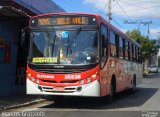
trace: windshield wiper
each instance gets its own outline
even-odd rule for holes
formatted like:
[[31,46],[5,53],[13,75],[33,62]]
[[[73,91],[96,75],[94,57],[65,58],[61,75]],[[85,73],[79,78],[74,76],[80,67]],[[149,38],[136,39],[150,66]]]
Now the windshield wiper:
[[73,42],[76,41],[77,37],[80,33],[82,28],[80,27],[78,30],[77,34],[76,32],[74,36],[71,40],[74,39],[70,44],[71,46]]
[[66,57],[68,56],[68,51],[70,47],[70,51],[72,55],[72,49],[71,44],[72,46],[73,42],[75,42],[77,37],[80,33],[81,31],[81,27],[80,27],[71,40],[74,40],[69,43],[69,37],[68,35],[68,40],[66,44],[65,45],[67,46],[67,50]]
[[[48,38],[48,41],[50,44],[52,48],[52,52],[51,53],[53,54],[54,51],[54,44],[55,44],[56,35],[53,37],[53,35],[47,31],[47,32],[45,28],[43,28],[44,32],[45,32]],[[54,56],[52,55],[52,56]],[[53,40],[52,40],[53,39]],[[52,41],[53,41],[53,42]]]

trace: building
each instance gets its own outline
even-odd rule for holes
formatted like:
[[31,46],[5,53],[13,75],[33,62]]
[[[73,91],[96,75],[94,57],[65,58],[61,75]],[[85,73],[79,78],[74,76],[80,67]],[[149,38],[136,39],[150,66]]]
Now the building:
[[149,60],[149,65],[158,65],[157,61],[158,59],[157,60],[157,55],[154,55],[150,57]]
[[157,54],[158,55],[151,56],[149,59],[149,65],[155,65],[160,67],[160,48]]
[[64,12],[64,10],[58,6],[51,0],[36,0],[36,2],[33,0],[0,0],[0,96],[4,96],[11,95],[19,93],[25,93],[25,68],[27,56],[27,54],[26,50],[22,48],[21,43],[21,30],[27,26],[30,17],[35,15],[38,14],[54,12]]

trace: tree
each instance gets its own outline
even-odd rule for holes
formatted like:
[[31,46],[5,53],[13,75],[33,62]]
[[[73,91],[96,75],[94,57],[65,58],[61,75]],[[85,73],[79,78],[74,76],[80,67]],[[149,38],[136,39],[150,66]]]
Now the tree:
[[153,40],[152,38],[152,40],[147,37],[149,36],[146,36],[142,35],[140,31],[138,30],[131,30],[133,31],[128,31],[127,30],[126,35],[132,39],[133,39],[141,45],[142,53],[142,57],[144,62],[147,63],[146,65],[145,63],[145,69],[148,65],[148,60],[151,56],[157,55],[160,47],[160,39],[156,40],[155,39]]

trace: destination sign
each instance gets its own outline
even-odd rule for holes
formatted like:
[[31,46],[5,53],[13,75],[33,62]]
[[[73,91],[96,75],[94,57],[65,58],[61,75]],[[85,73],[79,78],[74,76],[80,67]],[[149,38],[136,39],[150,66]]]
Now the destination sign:
[[62,15],[58,16],[60,15],[56,16],[58,15],[54,16],[40,17],[38,17],[36,18],[31,20],[31,26],[38,26],[53,25],[96,25],[97,23],[96,18],[93,16],[77,16],[73,15],[61,16]]

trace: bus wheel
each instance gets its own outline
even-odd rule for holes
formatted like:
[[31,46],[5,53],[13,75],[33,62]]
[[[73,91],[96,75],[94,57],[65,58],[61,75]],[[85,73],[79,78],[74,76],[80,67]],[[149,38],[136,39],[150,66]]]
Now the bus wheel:
[[132,88],[130,89],[130,93],[133,94],[136,90],[136,77],[134,76],[132,83]]
[[110,102],[114,99],[116,90],[116,82],[114,77],[111,82],[110,89],[110,93],[108,99]]

